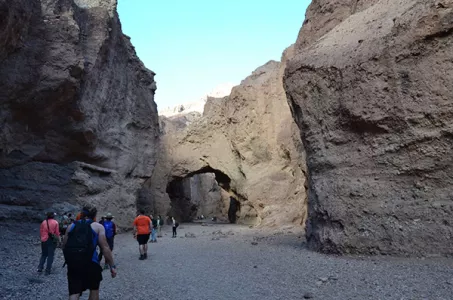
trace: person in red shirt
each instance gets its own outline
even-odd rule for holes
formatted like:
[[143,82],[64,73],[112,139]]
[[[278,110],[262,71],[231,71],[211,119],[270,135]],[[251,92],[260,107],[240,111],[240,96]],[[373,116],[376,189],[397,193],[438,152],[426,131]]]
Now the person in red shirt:
[[46,261],[47,259],[47,264],[45,272],[46,276],[50,274],[54,258],[54,255],[57,244],[60,237],[59,226],[58,222],[54,219],[55,213],[49,212],[46,219],[41,223],[40,228],[40,232],[41,246],[42,252],[37,272],[42,273]]
[[139,214],[135,219],[133,223],[134,229],[134,236],[136,236],[139,244],[140,260],[142,260],[147,259],[147,255],[148,245],[147,245],[152,227],[151,219],[147,216],[145,214],[143,210],[140,210]]

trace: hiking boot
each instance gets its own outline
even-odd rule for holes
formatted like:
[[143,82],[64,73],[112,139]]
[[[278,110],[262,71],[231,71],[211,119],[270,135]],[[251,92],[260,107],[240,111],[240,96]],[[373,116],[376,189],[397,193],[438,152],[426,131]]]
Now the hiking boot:
[[140,260],[144,260],[144,258],[145,260],[144,255],[140,255],[139,261]]
[[45,275],[50,275],[51,271],[49,270],[45,270]]
[[39,273],[42,273],[44,271],[41,269],[37,269],[38,274]]
[[144,259],[145,259],[149,258],[147,257],[147,253],[144,254]]

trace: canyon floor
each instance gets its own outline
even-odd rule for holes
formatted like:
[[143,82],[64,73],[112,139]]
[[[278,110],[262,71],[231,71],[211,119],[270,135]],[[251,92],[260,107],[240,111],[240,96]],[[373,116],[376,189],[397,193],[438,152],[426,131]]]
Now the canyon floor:
[[[163,237],[155,244],[149,244],[149,259],[144,261],[138,261],[138,246],[130,233],[120,234],[116,239],[114,255],[118,268],[118,276],[113,280],[107,270],[101,285],[101,299],[305,299],[425,299],[451,299],[453,290],[453,260],[444,258],[411,259],[388,257],[347,257],[329,256],[309,251],[304,247],[302,233],[289,228],[276,232],[267,232],[243,226],[218,224],[206,226],[198,224],[182,224],[178,231],[178,238],[171,238],[171,228],[166,226]],[[0,237],[2,242],[0,246],[0,293],[2,299],[67,299],[66,270],[61,267],[63,263],[61,250],[57,249],[53,272],[49,277],[35,273],[40,254],[37,225],[0,224]],[[81,299],[88,299],[85,292]],[[196,237],[185,237],[192,234]]]

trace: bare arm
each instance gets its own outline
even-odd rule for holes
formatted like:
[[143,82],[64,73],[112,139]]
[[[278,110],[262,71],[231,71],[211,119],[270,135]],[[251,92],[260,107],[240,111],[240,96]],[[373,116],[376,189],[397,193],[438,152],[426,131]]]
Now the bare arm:
[[133,223],[133,234],[135,238],[137,231],[137,219],[135,219]]
[[75,224],[72,224],[69,226],[68,227],[63,238],[62,247],[63,250],[66,244],[68,239],[68,235],[70,231],[74,225]]
[[57,220],[56,225],[56,234],[59,238],[60,237],[59,224]]

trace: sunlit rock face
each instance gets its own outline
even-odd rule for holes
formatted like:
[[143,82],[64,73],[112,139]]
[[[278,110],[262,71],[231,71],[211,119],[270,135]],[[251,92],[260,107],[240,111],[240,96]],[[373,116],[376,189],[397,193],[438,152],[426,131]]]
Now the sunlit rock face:
[[277,228],[287,225],[303,226],[306,213],[305,163],[299,130],[292,117],[286,98],[282,82],[286,61],[292,54],[292,47],[283,53],[282,62],[271,61],[257,69],[239,85],[234,88],[229,96],[222,98],[209,98],[205,105],[203,115],[197,119],[194,115],[180,115],[162,119],[163,133],[159,160],[156,170],[148,184],[151,194],[149,206],[161,213],[172,211],[171,198],[172,189],[168,184],[201,173],[214,173],[216,181],[224,192],[220,204],[223,217],[228,218],[231,196],[238,200],[235,222],[251,224]]
[[41,212],[52,208],[60,210],[77,210],[83,201],[93,202],[97,205],[100,212],[110,211],[115,214],[120,225],[128,224],[135,213],[136,194],[144,181],[151,176],[156,162],[156,152],[159,135],[157,110],[154,101],[155,84],[154,73],[147,69],[137,57],[128,37],[123,35],[116,9],[116,1],[60,0],[20,0],[10,1],[0,0],[0,124],[0,217],[40,219]]
[[325,252],[344,253],[402,254],[417,255],[438,254],[451,255],[453,251],[453,201],[452,181],[453,163],[450,155],[453,145],[453,106],[452,101],[453,79],[453,1],[402,0],[392,1],[349,1],[319,0],[312,3],[296,44],[296,55],[288,64],[284,80],[289,102],[295,119],[300,129],[306,150],[309,176],[309,213],[307,230],[309,247]]

